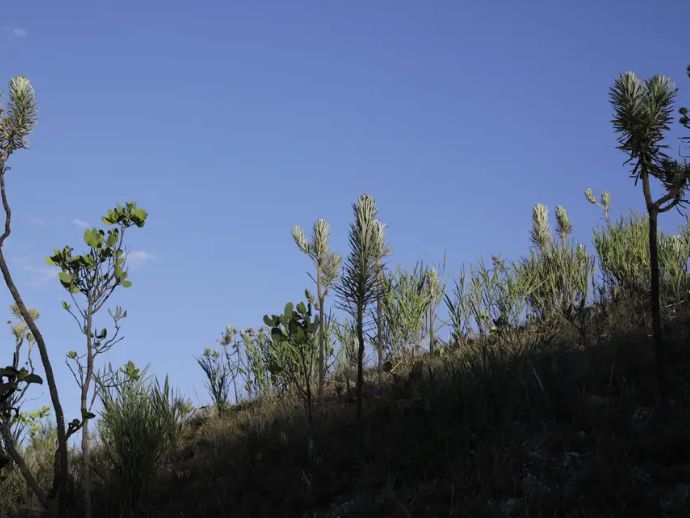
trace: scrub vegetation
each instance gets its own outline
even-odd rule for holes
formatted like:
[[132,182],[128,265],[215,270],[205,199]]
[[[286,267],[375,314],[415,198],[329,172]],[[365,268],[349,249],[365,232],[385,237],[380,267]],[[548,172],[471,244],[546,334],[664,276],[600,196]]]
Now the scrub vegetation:
[[[668,77],[643,79],[626,72],[614,81],[609,92],[615,132],[632,180],[642,189],[643,210],[613,214],[614,196],[585,189],[582,201],[602,213],[589,242],[576,242],[566,207],[535,203],[522,257],[493,256],[450,272],[446,265],[416,264],[411,270],[393,265],[384,222],[373,197],[363,194],[354,201],[347,246],[341,255],[330,249],[330,224],[317,218],[310,237],[296,224],[292,238],[313,269],[301,302],[269,301],[262,328],[226,327],[216,345],[204,348],[188,362],[203,375],[209,405],[197,409],[169,383],[130,363],[113,367],[107,353],[121,341],[126,310],[108,305],[113,292],[132,285],[127,268],[126,235],[146,224],[148,213],[131,201],[107,210],[101,226],[84,230],[82,253],[67,245],[48,256],[68,297],[61,305],[83,335],[83,344],[60,359],[40,332],[39,313],[25,304],[2,251],[12,232],[9,164],[14,153],[23,150],[36,121],[37,100],[27,78],[12,78],[0,117],[0,191],[5,219],[0,241],[0,271],[13,300],[0,377],[0,516],[196,517],[201,516],[434,516],[493,517],[690,516],[690,219],[672,234],[658,230],[659,218],[672,209],[684,212],[690,167],[681,152],[690,137],[671,138],[669,131],[690,129],[687,109],[675,107],[676,87]],[[65,416],[62,405],[69,389],[58,385],[52,370],[55,361],[66,361],[78,387],[80,416]],[[40,383],[48,386],[49,406],[30,409],[31,394]]]

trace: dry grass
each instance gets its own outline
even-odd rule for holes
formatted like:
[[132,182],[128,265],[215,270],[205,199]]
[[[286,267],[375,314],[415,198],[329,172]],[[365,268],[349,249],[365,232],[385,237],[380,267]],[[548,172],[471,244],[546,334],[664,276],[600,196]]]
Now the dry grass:
[[189,436],[181,458],[170,473],[166,473],[147,505],[135,511],[137,516],[459,516],[463,517],[522,516],[685,516],[689,510],[690,438],[690,355],[685,346],[690,325],[680,321],[673,324],[669,341],[673,357],[674,405],[670,416],[654,416],[654,383],[646,337],[632,329],[591,347],[572,347],[554,340],[534,343],[518,352],[487,344],[433,358],[418,359],[387,373],[380,385],[372,375],[366,396],[364,445],[358,452],[354,440],[354,406],[333,389],[316,409],[314,427],[310,431],[298,401],[276,399],[245,408],[225,418],[209,420]]
[[666,327],[671,357],[674,403],[668,416],[656,415],[653,359],[646,331],[631,324],[616,332],[598,333],[608,322],[594,324],[586,346],[574,344],[571,330],[565,336],[529,328],[446,351],[442,355],[407,360],[385,373],[380,381],[375,373],[369,373],[365,391],[364,439],[359,449],[355,443],[354,404],[342,381],[331,380],[324,400],[315,406],[314,426],[309,428],[300,400],[288,395],[238,407],[221,418],[215,417],[185,426],[180,438],[181,447],[170,463],[161,467],[147,495],[136,508],[120,514],[108,511],[117,509],[107,479],[95,494],[100,516],[181,517],[214,516],[303,516],[328,518],[337,516],[580,517],[619,516],[623,517],[688,516],[690,512],[690,355],[686,345],[690,336],[690,322],[679,318]]

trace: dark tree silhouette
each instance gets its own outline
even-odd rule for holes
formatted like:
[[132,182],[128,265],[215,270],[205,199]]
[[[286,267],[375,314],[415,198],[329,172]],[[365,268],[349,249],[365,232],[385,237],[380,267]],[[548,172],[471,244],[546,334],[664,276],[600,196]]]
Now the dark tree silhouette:
[[[617,78],[610,90],[610,100],[614,110],[613,126],[618,134],[618,148],[628,155],[627,163],[632,165],[631,177],[637,182],[641,181],[649,222],[650,275],[651,279],[650,302],[656,361],[657,380],[661,402],[665,404],[668,395],[666,375],[666,352],[662,334],[660,304],[660,282],[657,229],[659,215],[683,204],[690,174],[690,166],[686,163],[671,159],[666,152],[669,146],[663,142],[673,118],[673,104],[677,89],[668,77],[657,75],[643,81],[631,72],[626,72]],[[652,195],[651,178],[658,180],[664,188],[664,194],[656,199]]]

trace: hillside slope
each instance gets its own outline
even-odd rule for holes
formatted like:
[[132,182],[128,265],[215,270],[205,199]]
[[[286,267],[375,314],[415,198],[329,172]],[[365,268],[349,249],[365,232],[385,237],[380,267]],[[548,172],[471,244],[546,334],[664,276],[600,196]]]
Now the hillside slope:
[[[558,338],[512,340],[513,348],[501,342],[446,352],[442,357],[416,359],[397,365],[379,381],[374,373],[368,383],[362,445],[357,445],[354,410],[343,382],[335,382],[326,399],[318,407],[313,430],[309,432],[300,407],[278,400],[239,410],[223,420],[215,418],[190,431],[176,467],[162,477],[153,500],[135,512],[137,516],[303,516],[328,517],[349,516],[499,517],[526,516],[577,517],[622,516],[690,516],[690,353],[687,348],[690,322],[677,320],[667,330],[672,367],[673,397],[670,412],[659,416],[654,408],[653,356],[641,329],[614,335],[586,347],[559,343]],[[106,493],[98,499],[108,509]]]

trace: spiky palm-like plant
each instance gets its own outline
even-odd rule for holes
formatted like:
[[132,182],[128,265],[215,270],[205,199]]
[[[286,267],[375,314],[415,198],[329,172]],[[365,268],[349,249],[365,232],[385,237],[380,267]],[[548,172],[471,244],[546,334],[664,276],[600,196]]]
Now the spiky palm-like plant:
[[363,380],[363,361],[365,344],[364,335],[366,310],[375,299],[379,290],[381,263],[379,258],[383,256],[384,245],[383,234],[384,227],[377,218],[377,209],[374,199],[370,196],[365,194],[360,196],[353,206],[355,221],[350,225],[349,238],[350,252],[344,265],[341,281],[337,287],[337,291],[341,306],[354,318],[355,322],[358,343],[357,366],[357,419],[361,425]]
[[379,381],[383,371],[385,348],[385,333],[384,329],[385,325],[384,321],[386,320],[384,306],[385,291],[384,287],[385,281],[385,266],[383,262],[385,257],[390,254],[390,250],[385,241],[385,225],[381,222],[377,220],[379,239],[379,246],[376,252],[376,260],[379,278],[378,287],[375,299],[376,337],[377,365],[377,370],[379,374]]
[[328,222],[324,219],[319,219],[314,223],[311,241],[307,239],[301,227],[295,225],[292,230],[293,238],[299,249],[311,259],[316,268],[315,282],[317,287],[317,308],[319,315],[319,359],[318,396],[322,395],[324,386],[326,370],[326,341],[325,300],[329,290],[337,278],[341,260],[338,254],[330,251],[328,243],[330,234],[330,228]]
[[0,271],[22,318],[28,327],[35,341],[45,374],[52,406],[54,411],[57,431],[57,449],[55,457],[55,464],[53,489],[47,494],[36,496],[45,503],[57,496],[58,500],[58,509],[61,515],[66,512],[68,500],[68,459],[67,436],[63,411],[47,347],[44,338],[18,290],[10,272],[3,251],[4,243],[11,233],[11,210],[6,191],[6,175],[10,169],[7,165],[7,161],[14,151],[27,148],[26,138],[36,124],[37,104],[34,91],[30,83],[25,77],[17,76],[9,82],[9,98],[5,111],[0,106],[0,195],[5,216],[4,230],[0,236]]
[[[684,203],[684,198],[690,176],[690,165],[669,158],[666,152],[668,145],[664,144],[664,139],[672,121],[673,105],[676,92],[675,85],[665,76],[656,75],[646,80],[639,79],[633,72],[626,72],[617,78],[610,90],[610,101],[614,110],[613,126],[618,135],[618,149],[629,155],[626,162],[632,165],[631,176],[636,182],[641,181],[645,203],[649,218],[650,277],[651,281],[650,301],[659,394],[663,405],[667,396],[665,359],[666,353],[662,334],[660,308],[660,285],[657,228],[658,215]],[[659,180],[665,191],[661,197],[655,199],[652,193],[651,179]]]

